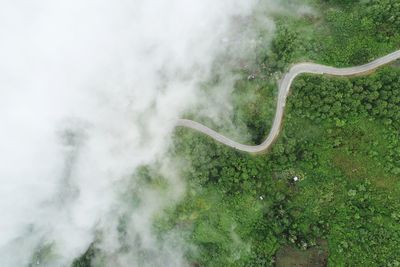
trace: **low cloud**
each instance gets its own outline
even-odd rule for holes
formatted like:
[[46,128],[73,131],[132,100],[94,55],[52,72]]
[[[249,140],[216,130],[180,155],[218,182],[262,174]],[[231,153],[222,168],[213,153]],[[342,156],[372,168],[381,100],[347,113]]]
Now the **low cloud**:
[[[160,159],[167,148],[175,120],[186,110],[202,101],[200,84],[212,78],[216,60],[223,57],[225,51],[245,51],[250,45],[224,45],[223,39],[233,34],[251,36],[244,31],[234,32],[234,21],[251,17],[258,0],[210,0],[198,1],[126,0],[51,1],[3,0],[0,4],[0,146],[0,210],[2,217],[0,224],[0,266],[26,266],[31,263],[46,266],[67,266],[87,249],[94,240],[99,238],[98,247],[104,251],[102,262],[116,266],[185,266],[183,246],[172,233],[164,242],[158,243],[151,229],[152,218],[163,209],[181,198],[185,187],[183,180],[173,171],[177,167]],[[162,161],[159,168],[169,186],[163,190],[142,185],[134,174],[139,166]],[[127,251],[121,253],[121,240],[118,228],[122,217],[127,215],[125,239],[129,245]],[[140,203],[133,207],[130,199],[122,197],[129,191],[135,192]],[[231,73],[223,84],[225,88],[231,86],[235,78]],[[144,258],[139,255],[144,249],[151,257]],[[267,18],[267,28],[273,30],[273,23]]]

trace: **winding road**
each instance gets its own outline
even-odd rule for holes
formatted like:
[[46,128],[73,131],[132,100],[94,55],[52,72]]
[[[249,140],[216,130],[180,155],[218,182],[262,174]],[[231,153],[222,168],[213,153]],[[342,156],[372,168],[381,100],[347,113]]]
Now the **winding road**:
[[178,119],[176,126],[186,127],[200,132],[210,137],[223,144],[241,151],[255,154],[265,152],[271,146],[278,136],[281,128],[287,97],[288,97],[293,80],[299,75],[304,73],[319,74],[325,74],[337,76],[349,76],[365,74],[370,72],[382,66],[392,62],[400,58],[400,50],[398,50],[364,65],[345,68],[338,68],[312,63],[300,63],[293,66],[291,68],[284,76],[279,85],[279,93],[275,116],[272,127],[265,141],[258,145],[247,145],[236,142],[227,137],[220,134],[204,125],[194,121],[185,119]]

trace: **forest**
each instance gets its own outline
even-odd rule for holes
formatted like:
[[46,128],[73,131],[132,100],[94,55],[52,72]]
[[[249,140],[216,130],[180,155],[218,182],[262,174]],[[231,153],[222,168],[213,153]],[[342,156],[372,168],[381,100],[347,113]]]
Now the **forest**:
[[[398,248],[400,244],[400,167],[400,127],[399,122],[400,68],[388,67],[370,76],[344,79],[310,76],[301,77],[295,83],[288,105],[288,110],[283,131],[278,141],[266,155],[253,156],[237,152],[218,144],[199,134],[183,129],[177,132],[176,154],[190,158],[191,168],[187,170],[194,192],[173,212],[167,226],[188,225],[188,232],[194,226],[192,240],[202,249],[201,254],[193,257],[202,266],[273,266],[274,256],[280,246],[290,244],[304,250],[314,246],[326,239],[329,246],[329,266],[396,266],[399,262]],[[234,235],[238,235],[240,242],[234,246]],[[294,181],[292,177],[299,177],[299,181]]]
[[[400,266],[400,64],[396,62],[363,77],[338,78],[325,76],[304,75],[296,79],[289,97],[282,131],[278,140],[267,153],[260,155],[248,155],[223,146],[204,136],[191,130],[180,128],[176,130],[170,152],[171,157],[188,163],[182,173],[187,180],[187,194],[182,201],[157,219],[154,228],[162,239],[165,232],[177,230],[191,247],[187,247],[187,259],[195,266],[290,266],[283,263],[291,260],[302,261],[299,257],[312,254],[314,249],[322,250],[310,266]],[[239,71],[243,78],[236,82],[233,93],[234,105],[232,122],[245,124],[251,136],[251,144],[259,143],[268,135],[275,109],[277,87],[273,77],[280,76],[295,62],[310,61],[336,66],[348,66],[361,64],[400,48],[400,2],[396,0],[371,0],[367,1],[341,0],[309,0],[309,4],[316,10],[315,15],[294,16],[276,15],[277,31],[271,47],[257,47],[256,67]],[[94,252],[92,248],[84,255],[75,261],[73,266],[88,266]],[[151,180],[152,166],[145,166],[142,174]],[[255,79],[247,79],[251,73]],[[245,98],[250,94],[256,97]]]
[[[364,77],[340,78],[305,75],[295,81],[287,106],[285,120],[280,138],[266,155],[253,156],[234,151],[187,129],[179,129],[176,134],[174,152],[179,157],[187,158],[191,165],[184,176],[190,178],[191,192],[161,225],[182,228],[192,233],[189,239],[201,249],[187,256],[200,266],[279,266],[278,251],[286,246],[296,247],[301,250],[309,250],[326,242],[327,258],[315,266],[400,266],[400,223],[400,69],[396,63]],[[272,122],[276,98],[276,84],[270,80],[277,73],[283,73],[293,62],[312,61],[337,66],[347,66],[365,63],[400,47],[400,1],[322,1],[314,3],[323,17],[277,17],[278,31],[270,50],[257,56],[259,69],[253,70],[256,79],[238,81],[234,92],[236,103],[233,120],[246,123],[254,143],[260,143],[265,137]],[[247,93],[257,94],[249,102],[241,101]],[[293,177],[299,177],[299,181],[294,182]]]

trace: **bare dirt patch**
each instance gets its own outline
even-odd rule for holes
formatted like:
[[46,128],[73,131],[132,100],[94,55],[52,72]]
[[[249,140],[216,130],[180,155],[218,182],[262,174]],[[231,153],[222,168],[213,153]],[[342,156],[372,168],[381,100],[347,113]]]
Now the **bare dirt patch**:
[[327,266],[328,256],[329,255],[328,250],[328,245],[326,240],[320,240],[317,245],[313,247],[306,250],[302,250],[289,246],[282,247],[276,254],[276,267],[323,267]]

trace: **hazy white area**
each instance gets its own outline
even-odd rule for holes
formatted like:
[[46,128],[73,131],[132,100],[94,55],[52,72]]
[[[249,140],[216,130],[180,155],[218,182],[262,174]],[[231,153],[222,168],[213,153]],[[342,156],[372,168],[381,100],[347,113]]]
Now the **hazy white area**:
[[[251,15],[258,1],[254,0],[130,0],[102,0],[70,1],[48,0],[0,0],[0,252],[0,266],[26,266],[31,263],[41,266],[69,266],[73,259],[81,255],[95,238],[101,236],[98,246],[105,252],[106,266],[185,266],[183,244],[171,234],[171,238],[159,243],[150,228],[153,216],[182,196],[185,186],[182,178],[175,172],[177,163],[163,161],[160,169],[170,185],[168,193],[161,194],[154,189],[140,186],[132,175],[139,165],[151,163],[160,158],[168,145],[175,119],[186,109],[205,99],[199,90],[199,83],[208,79],[216,58],[228,48],[223,39],[231,34],[234,21]],[[126,237],[129,247],[123,254],[117,226],[122,214],[129,214]],[[141,201],[134,209],[122,195],[131,188]],[[229,77],[220,87],[231,86],[234,77]],[[137,258],[142,250],[150,256],[144,260]],[[218,94],[224,102],[224,91]],[[274,30],[270,23],[267,28]]]

